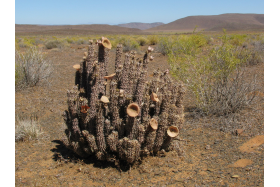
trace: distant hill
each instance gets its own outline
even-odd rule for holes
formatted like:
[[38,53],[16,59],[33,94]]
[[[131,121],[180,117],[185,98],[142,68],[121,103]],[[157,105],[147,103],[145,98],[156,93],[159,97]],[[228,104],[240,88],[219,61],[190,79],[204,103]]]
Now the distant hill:
[[165,24],[161,22],[149,23],[133,22],[129,23],[123,24],[118,24],[117,26],[129,28],[134,28],[142,30],[144,30],[159,26]]
[[68,35],[75,34],[141,34],[142,32],[140,29],[130,28],[101,24],[83,25],[30,25],[16,24],[15,27],[15,33],[18,34],[70,34]]
[[176,20],[170,23],[162,25],[152,28],[145,30],[148,31],[153,31],[151,32],[158,31],[191,31],[197,26],[198,26],[197,30],[214,31],[220,31],[224,28],[229,31],[248,30],[264,30],[264,14],[220,14],[222,15],[200,16],[190,16]]
[[264,31],[264,14],[220,14],[222,15],[200,16],[190,16],[176,20],[167,24],[159,22],[151,23],[146,23],[134,22],[125,24],[113,25],[101,24],[79,25],[35,25],[19,24],[15,24],[15,34],[27,35],[30,34],[42,34],[51,35],[62,34],[66,35],[89,34],[144,34],[148,32],[153,32],[162,31],[166,32],[179,31],[193,31],[197,25],[197,30],[214,31],[222,31],[223,28],[229,31],[234,31],[259,30]]

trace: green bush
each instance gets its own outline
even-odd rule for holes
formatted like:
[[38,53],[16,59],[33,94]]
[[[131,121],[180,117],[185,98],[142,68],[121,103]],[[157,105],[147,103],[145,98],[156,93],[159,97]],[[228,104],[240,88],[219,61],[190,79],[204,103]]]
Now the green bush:
[[158,44],[156,48],[156,50],[164,55],[168,55],[170,52],[171,54],[173,41],[170,37],[160,37],[159,40]]
[[135,40],[134,40],[129,39],[125,41],[123,45],[123,51],[126,52],[134,50],[137,51],[139,49],[139,45],[137,41]]
[[129,38],[131,37],[122,35],[117,38],[116,39],[117,43],[119,44],[119,43],[124,45],[125,41],[131,39]]
[[147,44],[148,42],[147,38],[143,37],[139,37],[138,39],[137,37],[137,41],[141,47],[142,46],[143,46]]
[[190,42],[198,48],[201,47],[205,46],[207,43],[207,37],[201,34],[194,34],[189,37]]
[[201,51],[200,49],[204,46],[206,46],[208,41],[207,37],[204,36],[200,34],[194,34],[190,36],[185,35],[173,36],[174,37],[168,36],[160,37],[158,43],[157,47],[157,51],[165,55],[172,54],[173,56],[182,55],[182,54],[187,55],[193,55],[197,54]]
[[68,38],[70,37],[66,38],[66,41],[70,44],[71,44],[75,43],[76,39],[74,37],[70,38]]
[[[244,79],[245,73],[242,65],[247,64],[250,55],[244,56],[240,58],[243,48],[237,47],[227,43],[225,43],[221,46],[217,46],[211,49],[207,55],[202,55],[196,50],[191,50],[195,53],[189,53],[184,50],[174,53],[174,51],[168,54],[171,68],[171,73],[174,77],[183,81],[193,93],[196,99],[197,106],[202,112],[206,114],[225,115],[236,112],[250,104],[256,95],[250,93],[254,93],[256,86],[255,79],[253,79],[249,82],[245,82]],[[203,40],[195,37],[190,40],[192,44],[196,43],[196,47],[193,47],[194,49],[202,44],[205,45]]]
[[20,66],[17,62],[15,65],[15,84],[16,86],[19,85],[19,81],[20,83],[23,78]]
[[80,45],[83,44],[89,44],[88,40],[81,38],[82,39],[78,39],[76,42],[76,44]]
[[15,49],[18,50],[19,50],[20,46],[19,45],[19,39],[17,38],[15,38]]
[[21,38],[17,40],[18,46],[22,48],[26,48],[31,47],[37,44],[36,43],[36,42],[34,38],[33,38],[23,37],[25,38]]
[[229,40],[230,44],[238,46],[242,46],[246,40],[247,36],[248,35],[242,34],[244,35],[233,34],[235,35],[231,35],[229,38]]
[[122,44],[123,46],[123,50],[124,52],[128,52],[132,50],[136,50],[136,52],[139,48],[139,44],[134,38],[127,36],[121,36],[121,37],[117,39],[117,44]]
[[112,47],[112,48],[116,48],[119,43],[118,42],[116,39],[112,40],[109,39],[111,43]]
[[156,35],[149,35],[147,38],[149,46],[150,45],[156,45],[159,41],[159,37]]
[[66,41],[56,39],[54,40],[50,40],[45,43],[45,46],[47,49],[60,48],[60,49],[65,47],[68,46]]

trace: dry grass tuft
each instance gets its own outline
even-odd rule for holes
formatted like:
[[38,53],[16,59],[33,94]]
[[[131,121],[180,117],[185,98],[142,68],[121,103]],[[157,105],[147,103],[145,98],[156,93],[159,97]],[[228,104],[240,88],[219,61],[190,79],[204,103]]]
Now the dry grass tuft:
[[20,53],[17,49],[15,52],[15,79],[16,89],[19,89],[30,86],[30,87],[35,86],[41,82],[47,81],[48,83],[48,80],[52,73],[53,69],[50,62],[49,61],[45,59],[42,52],[35,47],[32,47],[24,53]]
[[32,120],[18,120],[16,121],[15,134],[15,140],[16,142],[23,141],[37,140],[43,133],[41,129],[41,127],[38,121]]

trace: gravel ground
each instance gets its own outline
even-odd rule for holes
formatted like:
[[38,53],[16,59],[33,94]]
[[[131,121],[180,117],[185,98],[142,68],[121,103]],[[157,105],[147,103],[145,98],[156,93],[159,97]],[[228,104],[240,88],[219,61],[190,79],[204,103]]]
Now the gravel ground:
[[[131,168],[118,164],[101,162],[93,158],[83,160],[65,148],[60,140],[64,134],[65,125],[61,114],[67,107],[67,100],[66,93],[74,84],[75,71],[72,66],[80,62],[87,49],[87,45],[73,45],[64,49],[53,49],[49,50],[43,49],[48,59],[52,61],[54,70],[50,85],[44,85],[15,92],[15,108],[16,116],[21,119],[36,115],[44,133],[38,140],[26,142],[15,142],[15,186],[22,186],[264,186],[264,125],[263,114],[264,106],[263,94],[259,96],[252,108],[248,108],[235,115],[226,118],[216,117],[201,117],[194,115],[190,109],[193,105],[193,98],[186,94],[186,118],[184,128],[180,133],[180,152],[173,151],[157,156],[149,156],[136,163]],[[149,64],[149,75],[157,68],[164,70],[168,68],[167,57],[155,52],[155,60]],[[261,86],[263,87],[263,63],[250,68],[252,72],[258,72]],[[113,73],[115,55],[112,49],[109,73]],[[242,129],[242,134],[236,134],[236,129]],[[141,55],[144,48],[137,52]]]

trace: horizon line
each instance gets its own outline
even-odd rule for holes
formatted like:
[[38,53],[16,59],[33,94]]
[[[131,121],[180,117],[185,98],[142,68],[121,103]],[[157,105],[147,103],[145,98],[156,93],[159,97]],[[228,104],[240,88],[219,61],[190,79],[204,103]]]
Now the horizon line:
[[138,21],[134,22],[133,21],[131,22],[126,22],[116,23],[118,24],[114,23],[115,24],[111,23],[87,23],[73,24],[67,23],[69,24],[37,24],[21,23],[15,23],[15,25],[30,25],[47,26],[58,26],[75,25],[106,25],[117,26],[121,24],[138,23],[150,24],[155,23],[160,23],[167,24],[175,21],[181,19],[188,17],[197,16],[213,16],[217,15],[232,14],[263,14],[264,16],[264,13],[224,13],[220,14],[206,15],[192,15],[176,19],[176,20],[166,23],[159,21],[147,23],[145,22],[136,22]]

